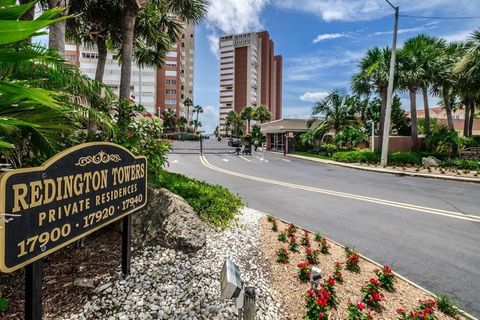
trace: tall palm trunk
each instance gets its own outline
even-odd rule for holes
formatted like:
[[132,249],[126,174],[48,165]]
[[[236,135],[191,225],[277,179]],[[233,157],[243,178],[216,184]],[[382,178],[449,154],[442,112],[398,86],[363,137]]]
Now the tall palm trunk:
[[123,19],[123,30],[121,54],[121,77],[119,94],[120,100],[125,100],[129,99],[130,95],[131,73],[131,69],[133,57],[133,53],[134,47],[133,43],[134,39],[134,29],[137,13],[139,9],[135,0],[125,0],[124,6]]
[[429,100],[428,87],[422,87],[423,98],[424,104],[425,121],[424,124],[425,134],[428,135],[429,135],[430,131],[430,123],[429,104]]
[[380,120],[379,128],[378,141],[377,145],[376,150],[380,152],[382,151],[383,138],[383,134],[385,122],[386,109],[387,97],[387,92],[386,88],[382,89],[381,89],[380,93],[381,99]]
[[[62,55],[64,55],[65,47],[65,24],[66,26],[65,20],[57,23],[50,26],[49,29],[49,48],[55,49]],[[48,4],[50,9],[57,7],[67,7],[69,3],[69,0],[48,0]],[[61,14],[65,15],[66,11]]]
[[454,131],[454,127],[452,114],[450,98],[449,89],[447,88],[443,88],[443,93],[442,91],[443,97],[443,99],[447,117],[448,128],[450,131]]
[[417,88],[410,88],[410,100],[411,122],[411,134],[412,148],[411,146],[412,151],[418,151],[418,130],[417,113],[416,98],[417,92]]
[[469,131],[470,121],[470,117],[473,115],[470,115],[472,101],[469,99],[464,100],[465,112],[464,127],[463,134],[465,137],[469,135],[470,129]]
[[469,130],[468,135],[471,136],[473,135],[473,129],[475,114],[475,103],[476,102],[472,101],[471,106],[470,117]]
[[105,38],[103,37],[97,37],[97,41],[98,59],[96,68],[95,79],[96,81],[103,82],[104,73],[105,69],[106,61],[108,52]]

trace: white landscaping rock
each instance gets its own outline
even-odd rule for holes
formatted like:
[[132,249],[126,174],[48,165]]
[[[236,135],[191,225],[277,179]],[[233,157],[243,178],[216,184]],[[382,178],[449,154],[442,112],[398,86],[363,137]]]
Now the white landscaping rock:
[[233,226],[227,230],[211,229],[207,232],[206,246],[194,254],[186,254],[158,246],[154,247],[145,247],[132,257],[132,275],[125,279],[118,275],[102,283],[96,297],[85,304],[80,314],[65,315],[62,319],[113,319],[184,319],[195,320],[210,319],[236,319],[237,315],[233,301],[220,301],[220,287],[219,276],[224,261],[229,258],[239,265],[243,281],[248,285],[256,288],[257,300],[257,319],[273,320],[281,318],[280,305],[274,291],[270,287],[268,266],[257,246],[260,240],[259,232],[260,228],[259,221],[263,214],[252,209],[244,208]]

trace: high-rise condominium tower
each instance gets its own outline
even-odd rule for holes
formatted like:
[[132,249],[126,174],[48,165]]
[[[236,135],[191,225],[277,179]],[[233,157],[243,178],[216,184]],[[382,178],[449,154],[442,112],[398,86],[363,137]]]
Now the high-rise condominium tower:
[[282,119],[282,69],[283,61],[281,55],[274,55],[274,44],[267,31],[222,36],[220,40],[220,131],[225,134],[225,116],[231,111],[241,112],[247,106],[265,105],[271,113],[273,120]]

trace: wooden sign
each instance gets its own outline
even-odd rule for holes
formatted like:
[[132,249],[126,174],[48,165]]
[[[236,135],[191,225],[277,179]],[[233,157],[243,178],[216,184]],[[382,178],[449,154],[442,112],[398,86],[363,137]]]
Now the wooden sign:
[[116,144],[100,142],[79,145],[58,154],[39,167],[18,169],[3,174],[0,178],[0,271],[11,272],[42,258],[63,247],[141,208],[146,204],[147,178],[147,165],[145,157],[136,157],[126,149]]
[[460,151],[460,155],[463,160],[480,160],[480,147],[473,147],[471,148],[467,148]]

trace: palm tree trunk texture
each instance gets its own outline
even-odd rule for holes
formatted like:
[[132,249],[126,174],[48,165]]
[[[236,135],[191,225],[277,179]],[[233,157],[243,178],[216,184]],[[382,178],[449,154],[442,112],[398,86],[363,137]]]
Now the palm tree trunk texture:
[[96,68],[95,79],[96,81],[103,82],[103,80],[105,68],[106,61],[108,52],[105,38],[101,37],[98,37],[97,40],[98,60]]
[[135,8],[134,0],[126,0],[124,5],[123,22],[123,35],[122,39],[121,60],[121,75],[120,90],[119,94],[120,100],[128,100],[130,96],[131,70],[132,63],[133,57],[133,51],[134,29],[137,12]]
[[449,90],[447,89],[443,89],[443,96],[444,106],[446,110],[448,126],[448,128],[450,131],[454,131],[454,127],[453,122],[452,112],[451,108]]
[[[65,21],[61,21],[50,26],[49,29],[49,47],[56,50],[62,55],[64,55],[65,47]],[[69,0],[49,0],[48,3],[50,9],[57,7],[67,7],[69,3]],[[63,15],[67,14],[65,10],[62,14]]]
[[472,101],[471,106],[470,117],[469,130],[468,135],[471,136],[473,135],[473,129],[475,114],[475,102]]
[[[34,6],[26,12],[21,18],[23,20],[33,20],[34,18],[35,10],[35,6]],[[30,3],[32,1],[30,0],[20,0],[19,3],[22,4]],[[31,41],[31,38],[30,39]]]
[[412,151],[417,151],[418,149],[418,128],[417,115],[416,96],[417,92],[416,88],[412,88],[411,90],[410,88],[410,95],[411,127],[411,135],[412,147]]
[[380,93],[381,97],[381,102],[380,117],[379,132],[377,141],[377,146],[376,150],[380,152],[381,152],[382,148],[383,139],[383,135],[385,120],[386,108],[387,92],[385,88],[383,91],[382,89]]
[[471,105],[471,101],[468,99],[466,99],[464,104],[465,106],[465,113],[463,136],[467,136],[469,135],[470,117]]
[[424,125],[425,133],[427,136],[430,132],[430,123],[429,104],[429,99],[428,88],[426,87],[422,87],[423,96],[424,106],[425,120]]

